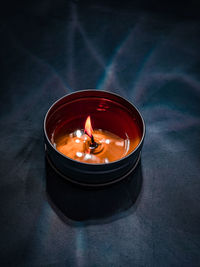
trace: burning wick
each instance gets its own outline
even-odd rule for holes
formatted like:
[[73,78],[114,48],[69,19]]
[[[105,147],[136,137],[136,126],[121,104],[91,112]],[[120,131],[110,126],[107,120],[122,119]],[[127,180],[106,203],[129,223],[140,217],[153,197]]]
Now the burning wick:
[[94,141],[94,138],[92,134],[93,132],[93,128],[92,128],[90,116],[88,116],[86,121],[85,123],[85,127],[84,131],[91,139],[90,148],[93,149],[97,148],[98,144]]

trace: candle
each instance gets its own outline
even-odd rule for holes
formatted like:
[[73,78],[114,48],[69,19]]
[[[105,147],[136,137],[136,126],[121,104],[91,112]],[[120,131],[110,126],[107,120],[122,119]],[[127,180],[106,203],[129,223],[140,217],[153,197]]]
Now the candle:
[[46,155],[48,159],[58,172],[59,172],[67,179],[73,182],[86,185],[102,185],[109,183],[115,182],[127,176],[130,172],[134,170],[139,161],[145,133],[145,127],[143,119],[139,111],[129,102],[120,96],[105,91],[89,90],[83,90],[67,95],[55,102],[50,108],[46,115],[44,122],[44,126]]
[[107,163],[112,162],[124,157],[132,152],[136,148],[140,141],[139,132],[135,131],[135,138],[128,138],[124,139],[120,137],[115,134],[103,129],[95,129],[93,130],[90,117],[89,115],[86,121],[84,129],[77,129],[74,131],[69,133],[67,125],[64,125],[55,131],[52,137],[52,142],[58,151],[70,158],[82,162],[94,164],[97,163]]

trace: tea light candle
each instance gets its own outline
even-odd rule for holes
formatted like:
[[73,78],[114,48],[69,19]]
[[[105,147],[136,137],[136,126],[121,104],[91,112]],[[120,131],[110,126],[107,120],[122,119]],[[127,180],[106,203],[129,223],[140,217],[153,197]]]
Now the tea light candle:
[[44,126],[46,150],[48,158],[57,170],[65,177],[71,181],[77,183],[93,185],[101,185],[107,183],[111,183],[126,177],[137,164],[139,159],[144,137],[145,129],[144,122],[139,112],[131,103],[117,95],[104,91],[86,90],[81,91],[65,96],[52,105],[45,118]]
[[101,129],[93,130],[90,117],[89,115],[86,121],[84,130],[82,129],[78,129],[71,133],[68,133],[67,129],[67,125],[65,125],[55,132],[52,137],[52,142],[58,151],[70,158],[82,162],[94,164],[99,163],[107,163],[112,162],[124,157],[133,151],[140,141],[139,134],[135,132],[135,138],[130,139],[128,138],[124,139],[106,130]]

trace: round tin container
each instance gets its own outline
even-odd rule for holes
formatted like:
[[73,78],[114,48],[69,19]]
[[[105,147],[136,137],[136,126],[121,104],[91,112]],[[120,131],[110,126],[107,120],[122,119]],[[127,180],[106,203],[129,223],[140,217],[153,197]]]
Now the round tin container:
[[[57,173],[64,178],[74,183],[87,186],[102,186],[114,183],[123,179],[133,172],[139,161],[145,134],[145,123],[138,109],[129,102],[120,96],[106,91],[90,90],[85,90],[66,95],[58,100],[51,106],[46,115],[44,121],[44,132],[46,156],[48,161]],[[89,115],[91,113],[95,123],[94,128],[107,130],[123,138],[132,138],[135,127],[140,130],[140,141],[136,148],[129,154],[119,160],[103,164],[91,164],[74,160],[66,156],[58,151],[52,142],[52,136],[56,128],[63,123],[73,125],[74,128],[79,127],[83,124],[84,119]]]

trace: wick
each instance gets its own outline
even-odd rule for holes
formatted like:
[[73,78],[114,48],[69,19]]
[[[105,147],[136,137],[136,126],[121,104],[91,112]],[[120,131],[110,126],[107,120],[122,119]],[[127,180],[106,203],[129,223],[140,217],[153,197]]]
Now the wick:
[[91,135],[91,142],[92,144],[95,143],[93,135]]
[[90,139],[91,137],[91,142],[89,147],[91,148],[89,149],[94,149],[98,147],[98,145],[94,140],[94,138],[92,134],[91,136]]
[[94,149],[98,147],[98,145],[95,141],[93,135],[90,136],[85,129],[84,133],[88,135],[90,137],[91,141],[89,147],[90,149]]

